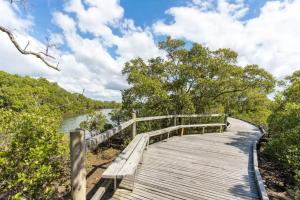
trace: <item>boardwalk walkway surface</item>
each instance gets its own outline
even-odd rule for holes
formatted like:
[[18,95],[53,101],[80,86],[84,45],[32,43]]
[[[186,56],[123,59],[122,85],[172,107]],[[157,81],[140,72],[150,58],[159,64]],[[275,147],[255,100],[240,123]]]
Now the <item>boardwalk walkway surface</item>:
[[211,133],[195,135],[188,135],[171,137],[167,140],[150,145],[148,150],[144,154],[144,160],[143,164],[139,166],[135,179],[134,187],[132,192],[126,188],[132,187],[132,184],[128,178],[123,179],[113,196],[105,197],[105,199],[134,199],[147,200],[151,199],[156,200],[183,199],[188,200],[192,199],[197,200],[204,199],[221,200],[250,199],[259,199],[258,193],[255,183],[254,173],[252,169],[252,144],[261,134],[256,127],[240,120],[229,118],[231,125],[225,133]]

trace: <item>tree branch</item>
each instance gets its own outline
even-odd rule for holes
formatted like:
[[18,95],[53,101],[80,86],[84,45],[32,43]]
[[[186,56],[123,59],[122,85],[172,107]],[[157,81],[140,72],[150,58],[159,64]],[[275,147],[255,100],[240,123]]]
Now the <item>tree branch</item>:
[[[22,54],[27,55],[32,55],[36,57],[42,61],[43,63],[49,67],[58,71],[60,71],[57,64],[56,66],[48,62],[41,54],[41,53],[37,53],[32,51],[27,51],[26,48],[28,47],[29,43],[29,41],[27,44],[25,48],[23,50],[15,39],[14,35],[9,30],[2,26],[0,26],[0,31],[1,31],[7,34],[10,40],[14,45],[18,51]],[[44,55],[48,57],[52,57],[44,53],[42,53]]]
[[248,86],[245,87],[240,89],[227,90],[223,91],[218,94],[214,96],[210,96],[212,97],[212,100],[214,100],[218,98],[220,96],[225,94],[238,92],[242,92],[248,89],[250,87]]

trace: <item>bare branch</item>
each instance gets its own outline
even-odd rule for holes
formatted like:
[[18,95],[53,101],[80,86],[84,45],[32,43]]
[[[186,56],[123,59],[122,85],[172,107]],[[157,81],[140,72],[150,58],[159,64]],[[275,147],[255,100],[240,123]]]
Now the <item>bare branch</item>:
[[48,62],[42,55],[42,54],[46,56],[47,57],[53,58],[53,57],[48,55],[48,52],[44,53],[39,52],[39,53],[31,51],[27,51],[26,48],[28,47],[29,43],[29,41],[27,44],[25,48],[23,50],[20,46],[17,41],[16,41],[14,36],[11,31],[10,31],[6,28],[2,26],[0,26],[0,31],[1,31],[7,34],[10,40],[14,45],[18,51],[22,54],[27,55],[32,55],[36,57],[42,61],[43,63],[49,67],[58,71],[60,71],[59,67],[58,69],[58,63],[56,66]]
[[27,47],[28,47],[30,43],[29,40],[26,46],[25,45],[24,51],[26,51]]
[[41,52],[38,53],[45,55],[44,56],[54,59],[56,59],[54,57],[50,55],[46,52],[47,53]]

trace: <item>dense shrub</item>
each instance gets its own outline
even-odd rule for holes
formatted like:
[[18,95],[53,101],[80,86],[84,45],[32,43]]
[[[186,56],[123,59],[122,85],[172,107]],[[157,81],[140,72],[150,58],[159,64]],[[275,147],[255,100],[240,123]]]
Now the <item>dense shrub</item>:
[[276,96],[274,105],[273,107],[273,111],[268,120],[270,135],[271,133],[271,138],[266,147],[265,152],[268,157],[281,169],[284,174],[286,178],[286,184],[294,187],[294,198],[300,198],[296,193],[300,193],[300,91],[300,77],[298,72],[295,72],[293,75],[288,77],[289,80],[287,88],[280,94]]
[[88,115],[88,119],[80,123],[80,128],[86,129],[87,130],[91,132],[93,131],[100,132],[110,129],[113,127],[112,125],[108,123],[106,117],[101,113],[103,112],[93,112]]
[[0,125],[1,136],[10,135],[9,143],[6,147],[1,149],[0,154],[0,191],[5,193],[12,199],[51,199],[55,198],[57,186],[63,184],[68,177],[66,174],[68,168],[68,164],[66,152],[66,148],[62,143],[62,134],[57,132],[58,128],[60,115],[46,107],[40,107],[27,112],[23,112],[17,113],[10,110],[0,109]]
[[278,165],[280,166],[287,177],[288,180],[294,180],[297,184],[297,180],[300,184],[300,130],[300,126],[299,126],[294,129],[290,130],[279,135],[273,137],[268,144],[266,149],[265,152],[270,157],[276,160]]

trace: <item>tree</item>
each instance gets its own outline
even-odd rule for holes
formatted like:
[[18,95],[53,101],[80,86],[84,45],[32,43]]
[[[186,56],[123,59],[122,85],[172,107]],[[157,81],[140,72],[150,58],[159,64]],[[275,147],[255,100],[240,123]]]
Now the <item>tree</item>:
[[[252,97],[267,99],[266,95],[274,90],[275,81],[271,74],[256,65],[249,65],[243,68],[237,65],[237,53],[229,49],[220,49],[213,51],[195,42],[190,49],[186,48],[184,41],[168,38],[159,44],[159,47],[167,52],[166,58],[159,57],[150,59],[147,62],[139,58],[134,59],[126,63],[122,73],[126,76],[130,87],[122,92],[123,110],[128,117],[134,109],[139,116],[143,116],[167,114],[179,114],[198,113],[219,112],[234,113],[240,109],[237,106],[245,107]],[[247,95],[250,91],[252,95]]]

